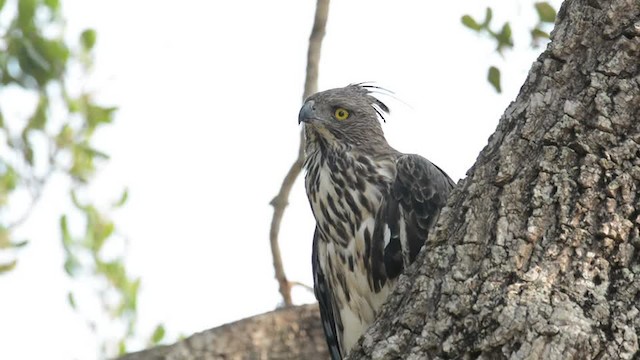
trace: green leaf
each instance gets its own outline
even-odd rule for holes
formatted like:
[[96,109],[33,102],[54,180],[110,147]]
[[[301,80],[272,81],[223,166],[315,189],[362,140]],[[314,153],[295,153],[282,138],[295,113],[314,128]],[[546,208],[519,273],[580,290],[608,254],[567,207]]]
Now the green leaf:
[[62,215],[60,218],[60,227],[62,238],[63,247],[68,253],[70,250],[70,248],[73,244],[73,239],[68,229],[67,219],[66,215]]
[[123,262],[120,260],[116,260],[107,262],[98,261],[96,264],[96,270],[103,275],[108,279],[110,283],[117,287],[121,288],[126,280],[125,268]]
[[535,28],[531,30],[531,34],[532,40],[537,41],[537,40],[542,38],[547,39],[549,38],[549,34],[546,32],[536,27],[537,28]]
[[495,37],[498,42],[498,46],[497,51],[501,52],[503,48],[512,48],[513,46],[512,33],[509,22],[506,22],[503,26],[500,32]]
[[86,218],[86,227],[85,236],[82,243],[87,249],[91,250],[93,256],[97,256],[99,248],[102,245],[95,242],[103,240],[96,238],[99,232],[98,227],[100,227],[100,216],[96,208],[92,205],[87,205],[84,210]]
[[488,76],[488,80],[489,82],[494,88],[498,93],[501,93],[500,77],[500,70],[494,66],[489,67]]
[[104,158],[109,156],[92,148],[89,145],[80,143],[82,144],[74,144],[72,147],[72,166],[68,173],[81,182],[87,182],[92,174],[95,172],[94,159],[96,157]]
[[113,119],[113,115],[116,109],[115,107],[102,107],[91,104],[88,104],[86,116],[87,116],[87,121],[89,124],[89,126],[93,128],[100,124],[111,123]]
[[485,19],[483,22],[482,27],[486,28],[489,26],[492,19],[492,10],[489,6],[488,8],[487,6],[485,15]]
[[14,260],[7,263],[0,263],[0,274],[8,272],[12,270],[16,267],[17,261],[18,260]]
[[469,15],[464,15],[461,19],[463,25],[473,30],[478,31],[482,29],[482,25],[478,24],[476,20],[474,19]]
[[72,145],[74,140],[74,131],[72,127],[68,124],[65,124],[62,128],[58,134],[55,139],[57,147],[60,148],[66,148]]
[[59,0],[44,0],[45,5],[53,12],[57,12],[58,11],[60,7],[60,3]]
[[21,69],[24,74],[30,76],[38,82],[38,85],[44,85],[48,81],[47,74],[49,70],[49,64],[36,49],[34,42],[36,36],[23,39],[14,39],[17,58]]
[[4,172],[0,169],[0,195],[9,193],[16,189],[19,180],[18,175],[14,168],[8,165],[4,165]]
[[76,208],[82,210],[84,209],[84,205],[81,204],[76,192],[74,191],[76,190],[71,190],[71,192],[70,193],[72,202]]
[[34,19],[37,4],[37,0],[18,0],[18,23],[20,27],[24,30],[31,29],[33,26],[33,17]]
[[91,247],[93,252],[96,254],[101,250],[104,244],[114,231],[115,227],[114,223],[103,219],[99,218],[97,222],[93,224],[92,229],[93,234],[92,238],[93,242]]
[[117,309],[115,309],[115,313],[117,316],[121,316],[125,314],[135,314],[137,307],[137,298],[139,290],[140,283],[140,278],[132,279],[134,280],[129,279],[124,271],[124,267],[122,267],[123,275],[121,280],[119,283],[115,283],[114,287],[119,290],[122,297],[121,301]]
[[70,52],[66,44],[60,39],[52,39],[38,38],[38,41],[34,43],[38,51],[50,66],[49,76],[56,79],[62,78]]
[[109,159],[109,155],[103,152],[93,148],[86,143],[79,143],[81,144],[76,144],[76,147],[87,153],[88,155],[92,157],[96,157],[104,159]]
[[26,144],[26,145],[23,149],[23,154],[24,158],[30,166],[34,164],[34,153],[32,148],[30,144]]
[[165,329],[163,325],[162,324],[158,324],[153,332],[152,336],[151,337],[151,342],[153,345],[157,345],[160,341],[162,341],[165,336]]
[[141,282],[140,278],[137,278],[132,281],[127,278],[126,281],[126,286],[123,287],[123,298],[124,296],[123,309],[122,307],[123,312],[131,312],[135,313],[137,306],[137,298],[139,291],[139,289]]
[[0,0],[0,11],[2,10],[6,2],[6,0]]
[[95,30],[91,29],[87,29],[82,32],[80,37],[81,43],[84,49],[84,50],[88,51],[92,50],[96,42],[97,36],[97,34]]
[[80,264],[76,258],[69,254],[68,254],[64,264],[64,269],[67,274],[73,278],[80,267]]
[[47,120],[47,116],[46,112],[48,107],[48,99],[45,95],[41,95],[35,112],[30,118],[28,122],[28,128],[33,129],[43,130],[45,126]]
[[68,98],[66,99],[67,107],[70,113],[76,113],[80,111],[81,111],[82,105],[82,104],[81,100],[77,99]]
[[538,13],[539,18],[541,22],[554,23],[556,18],[556,12],[554,8],[547,2],[538,2],[534,4],[535,8]]
[[77,309],[75,298],[73,293],[72,292],[68,292],[67,296],[67,300],[71,308],[75,310]]
[[115,203],[113,205],[114,208],[118,208],[124,206],[128,199],[128,189],[125,189],[122,194],[119,200]]
[[0,227],[0,249],[3,249],[11,247],[10,233],[9,233],[8,229],[4,228],[5,227]]
[[125,339],[123,339],[119,341],[118,346],[118,355],[121,356],[126,354],[127,353],[127,349]]
[[51,40],[44,38],[37,33],[27,38],[19,38],[13,39],[12,47],[15,47],[19,64],[22,71],[27,75],[35,79],[40,87],[43,87],[50,81],[61,78],[66,67],[66,63],[69,55],[69,51],[64,42],[60,39]]

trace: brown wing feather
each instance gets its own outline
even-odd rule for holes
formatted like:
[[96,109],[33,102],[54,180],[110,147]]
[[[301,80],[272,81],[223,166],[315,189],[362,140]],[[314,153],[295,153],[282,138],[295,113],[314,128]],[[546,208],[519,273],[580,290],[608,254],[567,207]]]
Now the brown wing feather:
[[[413,262],[428,236],[430,230],[435,226],[441,209],[446,203],[449,193],[455,184],[446,173],[426,159],[418,155],[409,154],[400,156],[396,162],[397,174],[389,192],[386,196],[376,218],[376,226],[374,231],[371,258],[371,268],[375,269],[372,275],[374,284],[381,283],[398,276],[403,270],[405,266]],[[400,230],[404,227],[404,234]]]

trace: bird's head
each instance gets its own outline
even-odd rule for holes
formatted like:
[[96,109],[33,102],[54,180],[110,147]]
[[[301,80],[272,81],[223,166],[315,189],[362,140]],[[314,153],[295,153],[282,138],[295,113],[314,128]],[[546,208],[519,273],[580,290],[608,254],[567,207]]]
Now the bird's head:
[[327,144],[336,146],[365,147],[380,145],[387,145],[380,123],[380,119],[384,120],[384,115],[389,113],[388,107],[382,102],[371,94],[374,90],[381,90],[376,86],[359,84],[353,84],[345,87],[332,89],[317,93],[307,98],[299,113],[299,123],[304,123],[308,141],[322,141]]

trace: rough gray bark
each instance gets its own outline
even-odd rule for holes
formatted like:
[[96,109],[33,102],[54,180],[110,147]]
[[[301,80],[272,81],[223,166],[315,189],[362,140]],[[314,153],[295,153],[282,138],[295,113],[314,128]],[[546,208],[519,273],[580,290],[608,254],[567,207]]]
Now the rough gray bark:
[[[549,48],[537,59],[516,101],[508,107],[489,143],[452,195],[437,228],[414,264],[401,279],[378,319],[352,351],[350,359],[510,358],[517,359],[640,359],[638,337],[640,330],[640,197],[640,0],[568,0],[562,6]],[[238,348],[198,333],[199,340],[188,340],[200,346],[176,344],[171,356],[142,356],[128,359],[169,359],[214,358],[226,347],[233,349],[229,358],[314,359],[328,356],[311,352],[325,347],[319,327],[308,337],[275,336],[290,340],[290,353],[258,347],[251,341]],[[212,330],[232,341],[252,335],[240,322]],[[183,353],[180,349],[186,346],[205,350]],[[294,317],[286,323],[296,329]]]
[[228,324],[193,335],[186,339],[169,346],[162,346],[139,352],[126,355],[118,360],[174,360],[205,359],[209,360],[260,359],[278,360],[293,359],[319,359],[328,358],[328,354],[319,315],[317,304],[293,307],[289,307]]
[[377,321],[351,353],[350,359],[508,358],[519,359],[638,359],[640,267],[639,256],[640,182],[640,0],[568,0],[562,6],[550,46],[535,63],[516,101],[509,106],[485,149],[449,199],[448,208],[442,213],[438,227],[414,265],[402,279]]

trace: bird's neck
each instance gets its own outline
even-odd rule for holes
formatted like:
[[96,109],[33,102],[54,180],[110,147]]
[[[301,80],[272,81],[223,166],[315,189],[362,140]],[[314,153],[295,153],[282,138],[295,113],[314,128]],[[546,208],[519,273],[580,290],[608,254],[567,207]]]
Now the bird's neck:
[[347,157],[363,155],[373,159],[380,159],[395,158],[400,153],[391,147],[383,136],[379,137],[364,139],[360,141],[336,141],[330,137],[324,136],[316,131],[307,127],[305,130],[305,151],[307,158],[315,158],[319,160],[337,156],[342,157]]

